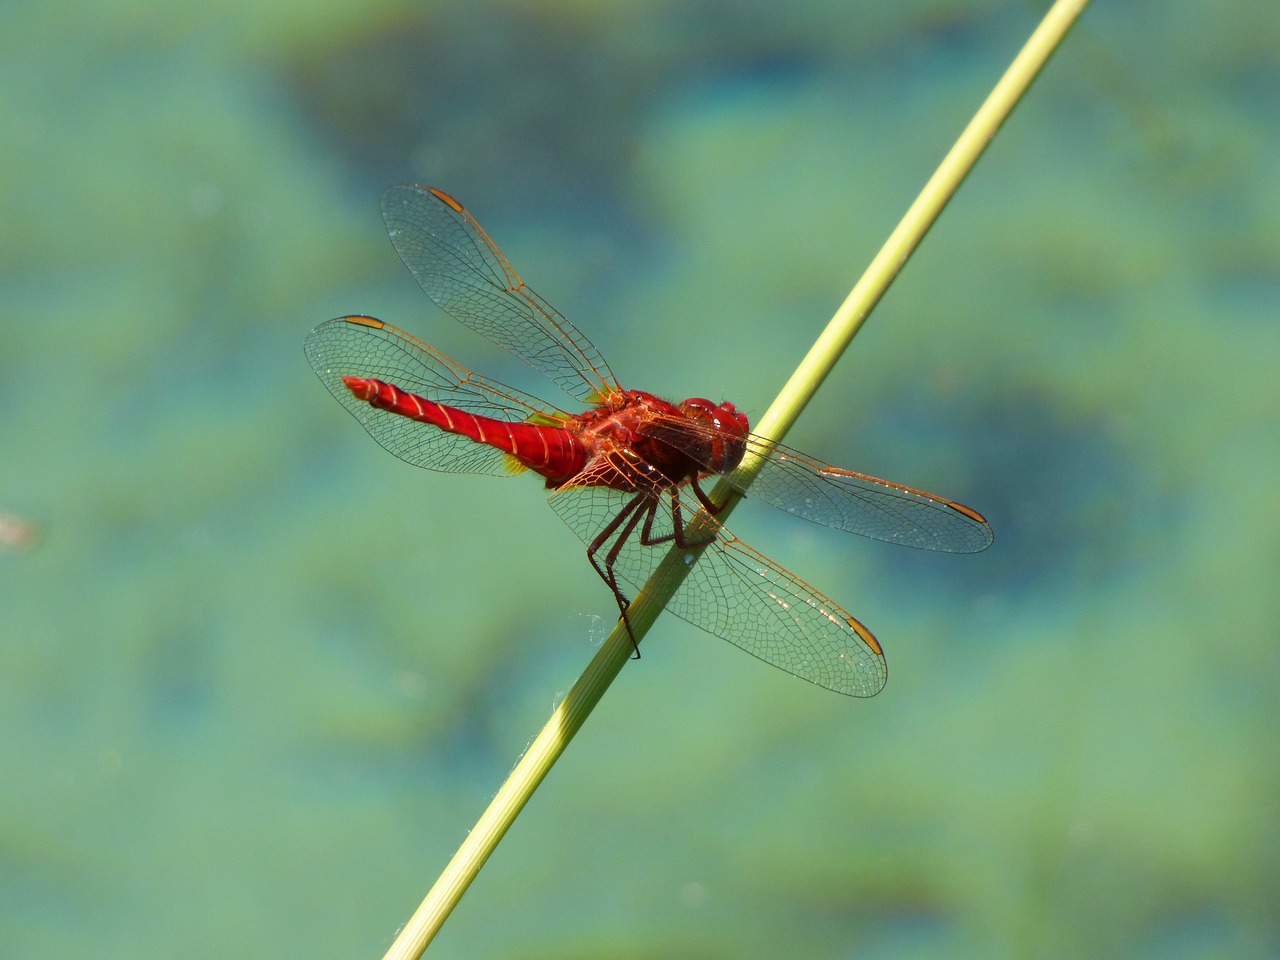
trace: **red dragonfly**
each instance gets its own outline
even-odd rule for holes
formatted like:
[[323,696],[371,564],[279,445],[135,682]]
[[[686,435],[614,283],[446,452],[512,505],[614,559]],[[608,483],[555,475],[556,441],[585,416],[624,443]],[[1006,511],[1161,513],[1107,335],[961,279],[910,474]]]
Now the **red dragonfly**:
[[587,559],[609,587],[626,619],[626,587],[641,588],[673,546],[701,554],[668,606],[673,613],[790,673],[842,694],[868,697],[882,690],[888,674],[881,646],[866,627],[830,599],[737,539],[711,518],[693,535],[687,522],[702,510],[713,519],[720,508],[701,486],[710,477],[733,474],[749,450],[766,458],[750,487],[751,496],[816,523],[907,546],[956,553],[977,552],[992,544],[992,528],[978,512],[947,499],[836,467],[750,434],[747,418],[732,405],[693,397],[675,405],[644,391],[624,390],[588,339],[524,283],[477,221],[455,199],[436,189],[407,184],[390,188],[382,197],[382,213],[393,245],[424,292],[445,312],[535,367],[566,392],[590,406],[572,414],[465,368],[403,331],[368,316],[339,317],[315,328],[306,339],[305,355],[324,384],[382,446],[409,464],[439,471],[502,475],[531,470],[544,478],[552,507],[587,544]]

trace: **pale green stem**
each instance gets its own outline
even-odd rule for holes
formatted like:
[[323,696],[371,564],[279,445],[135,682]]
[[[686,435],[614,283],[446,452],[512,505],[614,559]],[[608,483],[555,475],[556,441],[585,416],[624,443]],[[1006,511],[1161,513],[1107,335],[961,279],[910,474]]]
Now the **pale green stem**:
[[[756,428],[756,433],[779,441],[802,410],[1027,88],[1089,1],[1057,0],[896,228]],[[634,651],[631,638],[619,622],[530,747],[385,955],[383,960],[406,960],[420,957],[507,830]],[[680,584],[688,567],[688,550],[673,550],[628,610],[637,643],[647,631]],[[718,503],[734,497],[723,482],[713,495]]]

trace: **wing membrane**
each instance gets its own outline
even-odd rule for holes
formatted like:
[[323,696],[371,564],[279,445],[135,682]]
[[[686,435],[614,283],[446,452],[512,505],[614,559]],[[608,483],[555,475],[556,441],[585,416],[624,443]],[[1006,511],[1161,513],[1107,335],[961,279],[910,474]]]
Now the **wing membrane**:
[[405,332],[372,318],[352,315],[328,321],[314,328],[305,340],[304,351],[315,372],[332,394],[384,448],[410,464],[438,471],[500,475],[514,472],[510,459],[500,450],[374,407],[355,397],[342,381],[343,375],[387,381],[403,391],[471,413],[505,420],[555,422],[566,419],[568,415],[535,398],[470,371]]
[[[875,477],[838,468],[786,446],[750,434],[745,443],[748,452],[760,455],[765,460],[748,490],[741,474],[729,474],[729,480],[745,495],[812,522],[878,540],[939,552],[970,553],[982,551],[994,541],[991,526],[978,512],[946,498]],[[703,438],[716,435],[713,425],[682,419],[672,429],[652,431],[654,439],[677,446],[697,462],[703,457],[700,452],[711,448]],[[709,475],[714,475],[714,465],[706,463]]]
[[393,245],[423,291],[442,309],[462,323],[531,364],[570,395],[591,403],[620,390],[610,370],[589,339],[525,284],[477,221],[454,199],[438,190],[415,185],[389,187],[382,197],[382,213]]
[[[691,623],[734,644],[763,661],[810,682],[845,695],[865,697],[874,695],[886,684],[887,668],[881,648],[869,631],[836,603],[721,528],[716,539],[704,550],[666,608]],[[583,540],[590,543],[610,519],[635,495],[601,487],[564,487],[551,495],[550,504]],[[667,543],[646,547],[636,534],[624,544],[613,566],[617,576],[637,591],[651,578],[671,546]],[[666,502],[658,509],[655,537],[672,533],[672,513]],[[680,487],[662,494],[684,496],[682,512],[686,520],[696,513],[700,505]]]
[[[796,516],[824,525],[878,540],[939,552],[970,553],[982,551],[994,541],[989,523],[976,511],[943,497],[870,476],[832,466],[789,447],[774,444],[747,494]],[[748,446],[754,449],[766,449],[768,443],[754,436]]]

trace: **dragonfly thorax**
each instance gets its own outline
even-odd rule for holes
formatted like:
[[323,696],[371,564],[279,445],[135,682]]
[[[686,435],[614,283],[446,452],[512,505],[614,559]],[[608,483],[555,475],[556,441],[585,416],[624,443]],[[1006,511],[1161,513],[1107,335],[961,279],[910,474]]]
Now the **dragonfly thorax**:
[[611,452],[625,451],[637,482],[669,486],[735,469],[743,457],[748,429],[747,418],[728,403],[716,405],[705,399],[692,398],[675,405],[645,391],[631,390],[620,394],[621,402],[601,411],[601,419],[587,430],[601,439],[607,437]]

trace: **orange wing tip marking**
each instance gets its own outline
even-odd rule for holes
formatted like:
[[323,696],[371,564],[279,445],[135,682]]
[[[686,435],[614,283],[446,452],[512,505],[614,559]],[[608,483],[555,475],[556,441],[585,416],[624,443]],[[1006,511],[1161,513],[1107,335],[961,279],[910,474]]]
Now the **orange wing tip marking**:
[[456,200],[448,194],[441,190],[434,188],[428,188],[429,193],[448,206],[457,212],[461,213],[465,213],[463,206]]
[[984,526],[989,526],[988,521],[979,513],[971,508],[952,501],[945,501],[950,508]]
[[876,638],[869,629],[854,617],[849,616],[846,622],[871,650],[879,656],[883,657],[883,651],[881,646]]
[[361,315],[354,315],[341,318],[346,322],[378,329],[383,329],[386,325],[381,321],[375,318]]

